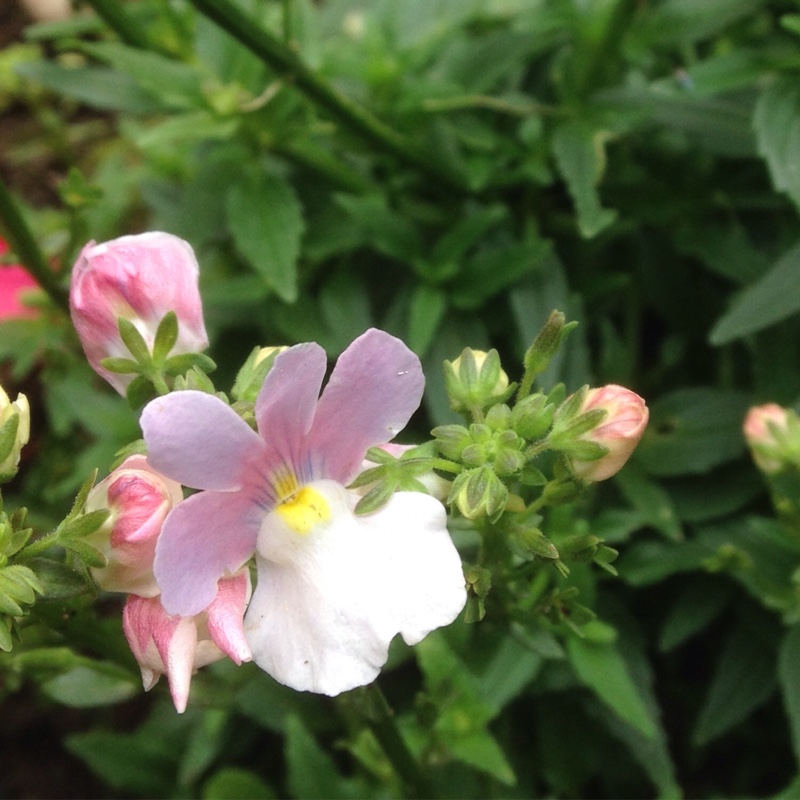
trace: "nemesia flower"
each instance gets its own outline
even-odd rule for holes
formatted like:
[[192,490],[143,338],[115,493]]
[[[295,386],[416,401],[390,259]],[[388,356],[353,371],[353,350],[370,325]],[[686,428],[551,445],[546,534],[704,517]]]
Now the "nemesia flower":
[[83,248],[73,269],[70,292],[70,304],[72,320],[92,368],[113,386],[120,394],[124,394],[133,376],[109,372],[100,365],[106,357],[131,357],[120,336],[117,319],[122,316],[133,323],[151,349],[160,320],[170,311],[174,311],[178,317],[179,335],[171,354],[202,352],[208,347],[198,283],[199,268],[191,245],[175,236],[158,231],[129,236],[124,236],[102,244],[90,242]]
[[[21,265],[13,264],[11,265],[0,265],[0,320],[33,317],[37,315],[36,309],[25,305],[21,302],[23,293],[38,288],[37,282]],[[0,257],[9,251],[8,244],[0,237]]]
[[786,443],[781,435],[788,433],[790,415],[795,413],[774,403],[768,403],[750,408],[743,423],[743,433],[755,463],[761,471],[767,474],[779,471],[785,462]]
[[128,458],[107,477],[92,489],[87,499],[86,507],[88,511],[108,508],[111,512],[107,522],[87,540],[107,557],[109,563],[104,567],[91,569],[92,574],[99,587],[108,591],[131,593],[144,597],[155,597],[160,591],[152,574],[156,543],[166,516],[175,505],[183,500],[181,485],[159,474],[149,466],[144,456],[137,455]]
[[386,660],[390,641],[398,632],[413,645],[435,628],[451,623],[467,601],[460,558],[447,533],[445,507],[433,497],[415,492],[396,492],[382,509],[359,517],[352,512],[360,496],[345,487],[359,473],[367,448],[387,442],[403,428],[421,400],[424,382],[419,359],[399,340],[373,328],[354,341],[340,357],[320,398],[327,362],[324,350],[312,342],[295,346],[278,355],[255,402],[256,434],[222,399],[197,391],[178,391],[147,404],[141,421],[151,465],[183,484],[203,490],[179,504],[167,518],[156,551],[155,572],[166,611],[188,617],[208,606],[219,578],[238,569],[255,553],[258,579],[245,619],[245,633],[256,663],[280,682],[296,689],[334,695],[374,680]]
[[589,389],[579,410],[579,414],[600,408],[607,410],[607,415],[597,427],[583,434],[578,438],[605,446],[610,451],[598,459],[590,461],[570,460],[573,473],[579,478],[589,481],[600,481],[610,477],[620,470],[632,453],[641,438],[648,423],[649,411],[643,398],[627,388],[617,385],[611,384],[604,387]]
[[[30,434],[30,410],[27,397],[21,392],[13,403],[5,392],[0,386],[0,478],[11,476],[16,472],[20,459],[22,447],[28,443]],[[13,427],[13,417],[17,418],[15,431]]]
[[175,708],[181,714],[187,705],[192,674],[198,669],[228,656],[238,665],[252,658],[242,627],[242,619],[250,592],[249,573],[244,570],[231,577],[220,580],[214,598],[205,611],[189,617],[171,616],[164,610],[159,597],[142,597],[130,594],[123,609],[123,630],[141,671],[144,689],[148,691],[156,684],[162,674],[166,675]]

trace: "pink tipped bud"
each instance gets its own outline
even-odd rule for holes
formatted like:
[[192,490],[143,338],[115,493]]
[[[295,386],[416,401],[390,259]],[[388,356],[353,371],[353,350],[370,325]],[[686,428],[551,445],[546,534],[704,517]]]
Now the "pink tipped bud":
[[89,243],[83,248],[73,269],[70,293],[71,316],[91,367],[123,395],[133,376],[109,372],[100,365],[106,357],[131,357],[120,336],[117,319],[122,316],[135,325],[151,349],[159,323],[169,311],[174,311],[178,317],[179,335],[171,354],[201,352],[208,346],[198,285],[199,268],[192,249],[188,243],[172,235],[159,232],[151,232],[133,236],[126,236],[101,244]]
[[227,654],[237,665],[252,658],[244,638],[243,623],[244,611],[250,596],[249,574],[246,569],[231,577],[220,580],[216,597],[206,611],[191,617],[171,616],[164,610],[159,597],[145,598],[130,594],[123,610],[123,629],[132,652],[140,667],[145,691],[149,691],[158,681],[162,674],[166,675],[175,708],[181,714],[187,706],[192,676],[197,669],[223,659]]
[[784,455],[786,438],[783,434],[787,433],[789,425],[789,417],[792,412],[774,403],[752,407],[748,412],[743,425],[743,432],[755,463],[762,472],[768,474],[778,472],[785,463]]
[[572,460],[571,465],[573,473],[579,478],[589,481],[598,481],[606,479],[617,473],[627,461],[641,438],[648,423],[649,412],[644,400],[634,392],[622,386],[611,384],[600,388],[589,389],[579,412],[584,413],[598,408],[606,410],[606,416],[598,426],[583,434],[578,438],[607,447],[609,452],[595,460],[587,461]]
[[132,593],[150,598],[160,593],[153,574],[153,564],[156,542],[167,514],[183,497],[181,485],[161,475],[149,466],[144,456],[132,456],[90,491],[86,506],[89,511],[107,508],[111,513],[106,523],[89,539],[107,558],[109,563],[105,567],[92,569],[93,576],[99,587],[108,591]]

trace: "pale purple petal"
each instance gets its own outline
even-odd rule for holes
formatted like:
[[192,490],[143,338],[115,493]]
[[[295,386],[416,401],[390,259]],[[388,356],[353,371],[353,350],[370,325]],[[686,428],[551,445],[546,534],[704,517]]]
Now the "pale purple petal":
[[173,393],[153,400],[145,407],[140,421],[148,451],[148,463],[157,471],[188,487],[218,491],[234,491],[241,488],[246,479],[248,466],[263,453],[265,447],[262,440],[233,409],[216,396],[198,391],[187,390]]
[[380,330],[370,329],[354,341],[340,356],[319,402],[307,446],[315,460],[315,477],[330,478],[346,484],[357,474],[366,451],[369,447],[389,442],[404,427],[420,403],[424,388],[424,378],[418,357],[398,339]]
[[433,629],[453,622],[467,601],[460,558],[447,532],[445,507],[429,496],[415,493],[398,493],[376,514],[356,517],[351,510],[357,496],[330,480],[311,484],[327,505],[331,515],[310,532],[299,536],[276,512],[266,517],[259,536],[257,553],[258,581],[245,618],[245,634],[256,663],[281,683],[299,690],[334,695],[373,681],[386,661],[391,639],[399,632],[408,643],[416,643]]
[[301,482],[310,478],[307,468],[307,449],[306,436],[313,421],[321,386],[327,367],[325,351],[316,343],[304,343],[290,348],[277,356],[273,366],[266,378],[257,398],[255,411],[259,433],[267,441],[268,453],[263,464],[265,473],[271,472],[282,464],[289,465],[295,469]]
[[161,601],[167,613],[188,616],[198,614],[209,606],[217,595],[217,582],[227,573],[233,574],[251,557],[255,549],[260,525],[264,512],[247,490],[233,493],[203,492],[193,495],[177,505],[167,517],[157,544],[154,566],[156,580],[161,590]]

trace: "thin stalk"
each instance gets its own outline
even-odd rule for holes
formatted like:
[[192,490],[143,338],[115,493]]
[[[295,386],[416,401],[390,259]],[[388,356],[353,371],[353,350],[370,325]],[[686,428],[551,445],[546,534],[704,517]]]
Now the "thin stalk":
[[295,86],[342,123],[373,145],[415,167],[430,177],[460,192],[469,191],[462,181],[397,132],[376,117],[368,110],[337,90],[334,86],[314,72],[299,55],[243,13],[228,0],[190,0],[197,9],[220,26],[282,76],[292,80]]
[[0,179],[0,218],[13,250],[25,267],[57,306],[67,312],[69,311],[68,293],[63,289],[25,220],[16,202]]
[[124,10],[124,4],[117,0],[86,0],[97,14],[120,38],[126,44],[133,47],[151,50],[156,48],[143,27]]
[[374,683],[364,688],[364,714],[367,723],[404,785],[410,797],[425,798],[435,798],[437,794],[403,739],[397,727],[393,713],[381,690]]

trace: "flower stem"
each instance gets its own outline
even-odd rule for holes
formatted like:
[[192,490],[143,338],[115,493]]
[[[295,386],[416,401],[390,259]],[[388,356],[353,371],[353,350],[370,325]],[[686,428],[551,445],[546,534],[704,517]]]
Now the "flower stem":
[[437,793],[399,732],[395,720],[393,712],[381,690],[374,683],[362,689],[362,713],[370,729],[380,744],[406,789],[408,796],[420,798],[435,798]]
[[295,48],[285,44],[242,12],[229,0],[190,0],[195,7],[225,30],[278,73],[290,80],[303,92],[340,121],[372,144],[420,170],[436,181],[460,192],[469,191],[464,182],[396,131],[377,118],[368,110],[341,93],[330,83],[315,73],[298,54]]
[[125,44],[142,49],[151,50],[157,49],[154,45],[144,28],[124,10],[123,4],[116,0],[87,0],[88,4],[93,8],[96,13],[120,38]]
[[69,308],[68,295],[51,269],[31,230],[25,220],[16,202],[0,179],[0,218],[10,242],[13,250],[25,267],[57,306],[68,312]]

